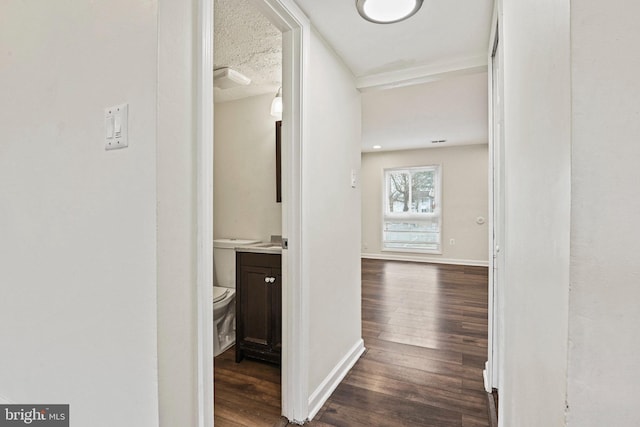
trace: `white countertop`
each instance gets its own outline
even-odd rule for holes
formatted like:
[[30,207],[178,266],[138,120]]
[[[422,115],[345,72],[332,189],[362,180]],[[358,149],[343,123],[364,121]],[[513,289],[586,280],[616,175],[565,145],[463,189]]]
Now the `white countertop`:
[[267,242],[265,243],[259,243],[248,245],[243,245],[235,247],[236,252],[262,253],[273,254],[282,254],[282,248],[281,243],[273,243]]

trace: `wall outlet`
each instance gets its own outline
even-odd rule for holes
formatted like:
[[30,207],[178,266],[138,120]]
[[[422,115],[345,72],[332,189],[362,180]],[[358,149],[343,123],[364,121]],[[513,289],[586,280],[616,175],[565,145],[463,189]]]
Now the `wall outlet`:
[[455,239],[451,238],[453,239],[450,239],[449,244],[453,246],[454,244],[455,246],[456,241],[455,243]]

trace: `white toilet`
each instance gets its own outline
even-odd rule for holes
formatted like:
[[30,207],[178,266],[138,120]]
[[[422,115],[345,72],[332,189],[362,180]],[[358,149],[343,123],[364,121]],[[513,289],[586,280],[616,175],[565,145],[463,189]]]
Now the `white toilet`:
[[235,247],[259,243],[259,240],[239,239],[215,239],[213,247],[215,273],[213,290],[214,340],[214,356],[219,355],[235,343]]

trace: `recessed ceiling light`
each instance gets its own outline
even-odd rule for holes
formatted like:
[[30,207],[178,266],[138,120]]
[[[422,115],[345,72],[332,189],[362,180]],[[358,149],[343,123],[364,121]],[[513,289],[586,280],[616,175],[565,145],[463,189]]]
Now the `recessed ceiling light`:
[[373,23],[386,24],[398,22],[407,19],[416,13],[422,5],[423,0],[356,0],[356,6],[361,16],[365,19]]
[[378,150],[382,148],[382,146],[380,145],[375,145],[372,147],[374,150]]

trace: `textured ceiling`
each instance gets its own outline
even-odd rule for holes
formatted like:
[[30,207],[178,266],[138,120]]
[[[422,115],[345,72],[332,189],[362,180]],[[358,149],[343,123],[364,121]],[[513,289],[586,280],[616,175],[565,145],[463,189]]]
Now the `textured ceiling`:
[[281,84],[282,68],[282,39],[281,32],[253,6],[250,0],[215,0],[214,7],[215,14],[214,31],[214,68],[229,67],[243,74],[252,80],[251,85],[223,90],[214,88],[215,102],[223,102],[268,93],[276,94],[278,88]]

